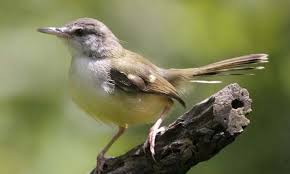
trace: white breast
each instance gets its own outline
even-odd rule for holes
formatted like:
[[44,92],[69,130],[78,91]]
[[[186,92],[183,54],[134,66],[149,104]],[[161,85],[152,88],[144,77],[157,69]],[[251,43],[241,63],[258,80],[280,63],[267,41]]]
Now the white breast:
[[100,93],[97,95],[106,95],[106,93],[112,93],[114,89],[114,85],[107,82],[110,80],[109,70],[110,72],[110,60],[108,59],[94,59],[87,57],[76,57],[72,59],[72,61],[70,71],[70,84],[74,88],[78,88],[79,92],[84,91],[96,93]]
[[69,74],[70,90],[74,102],[91,115],[97,116],[103,114],[102,108],[110,101],[112,97],[112,93],[114,93],[115,86],[107,81],[110,79],[109,73],[110,65],[110,60],[108,59],[97,60],[86,57],[74,57],[72,61]]

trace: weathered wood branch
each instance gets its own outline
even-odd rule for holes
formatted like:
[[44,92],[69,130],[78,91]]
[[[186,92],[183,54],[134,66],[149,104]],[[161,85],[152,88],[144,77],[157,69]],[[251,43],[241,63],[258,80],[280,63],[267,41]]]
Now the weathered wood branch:
[[248,91],[237,84],[232,84],[227,86],[209,98],[200,103],[196,104],[192,109],[182,115],[174,122],[168,126],[164,132],[156,137],[156,149],[155,162],[151,157],[150,152],[143,152],[142,143],[123,155],[115,158],[108,159],[105,164],[103,173],[110,174],[184,174],[193,166],[200,162],[208,160],[215,155],[222,149],[229,144],[233,142],[236,138],[250,122],[245,116],[251,111],[251,100]]

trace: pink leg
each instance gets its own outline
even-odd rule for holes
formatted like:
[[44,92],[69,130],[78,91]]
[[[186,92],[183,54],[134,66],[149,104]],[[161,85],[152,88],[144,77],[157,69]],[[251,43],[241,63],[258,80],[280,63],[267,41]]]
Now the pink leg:
[[164,128],[159,128],[164,118],[171,108],[172,104],[171,102],[170,104],[165,107],[160,115],[159,119],[155,122],[153,126],[150,128],[147,142],[146,141],[146,145],[148,143],[152,157],[155,161],[154,154],[155,156],[155,143],[156,135],[160,132],[164,130]]
[[122,127],[120,126],[117,133],[113,136],[109,143],[104,147],[102,151],[98,154],[97,159],[97,164],[96,168],[94,172],[94,174],[101,174],[102,170],[103,172],[103,168],[106,158],[104,156],[105,154],[116,140],[124,133],[127,128],[127,124],[125,127]]

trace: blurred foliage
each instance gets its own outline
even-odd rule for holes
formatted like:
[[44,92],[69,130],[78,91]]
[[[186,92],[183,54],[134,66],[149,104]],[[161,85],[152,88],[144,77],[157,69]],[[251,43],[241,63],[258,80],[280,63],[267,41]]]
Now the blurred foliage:
[[[256,174],[289,173],[290,167],[290,141],[289,136],[290,120],[289,115],[290,93],[290,19],[290,0],[222,0],[218,1],[204,0],[162,0],[158,1],[148,0],[98,0],[85,0],[81,1],[59,0],[42,1],[38,0],[14,1],[0,0],[0,77],[1,81],[0,90],[0,174],[12,173],[17,174],[39,174],[88,173],[95,164],[95,156],[105,144],[116,129],[113,125],[103,125],[94,121],[88,117],[72,103],[67,92],[67,73],[70,62],[70,56],[64,45],[58,39],[35,32],[37,27],[61,25],[71,20],[86,16],[96,18],[106,23],[119,38],[124,41],[125,47],[143,54],[154,62],[165,67],[192,67],[201,65],[226,58],[252,53],[268,53],[270,57],[270,63],[265,71],[258,72],[256,76],[234,77],[217,77],[225,82],[220,85],[193,85],[193,92],[185,96],[189,106],[214,93],[228,83],[237,82],[249,90],[254,101],[252,114],[250,116],[251,124],[243,135],[214,158],[193,168],[189,173],[211,173],[220,174],[236,172],[236,174],[251,173]],[[123,153],[145,139],[149,125],[133,126],[112,148],[108,155],[116,156]],[[167,121],[173,120],[179,114],[185,111],[177,106]]]

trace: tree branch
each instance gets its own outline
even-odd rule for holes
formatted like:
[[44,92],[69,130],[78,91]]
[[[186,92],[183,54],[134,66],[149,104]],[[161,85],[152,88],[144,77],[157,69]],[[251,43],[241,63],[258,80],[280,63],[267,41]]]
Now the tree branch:
[[250,122],[245,116],[251,111],[251,100],[248,91],[237,84],[232,84],[227,86],[209,98],[200,103],[196,104],[192,109],[182,115],[174,122],[168,126],[164,132],[156,137],[156,144],[155,148],[156,152],[155,158],[156,162],[152,159],[149,151],[143,152],[143,144],[137,146],[123,155],[115,158],[108,159],[105,164],[103,173],[112,174],[184,174],[193,166],[200,162],[208,160],[215,155],[222,149],[229,144],[233,142],[236,138]]

